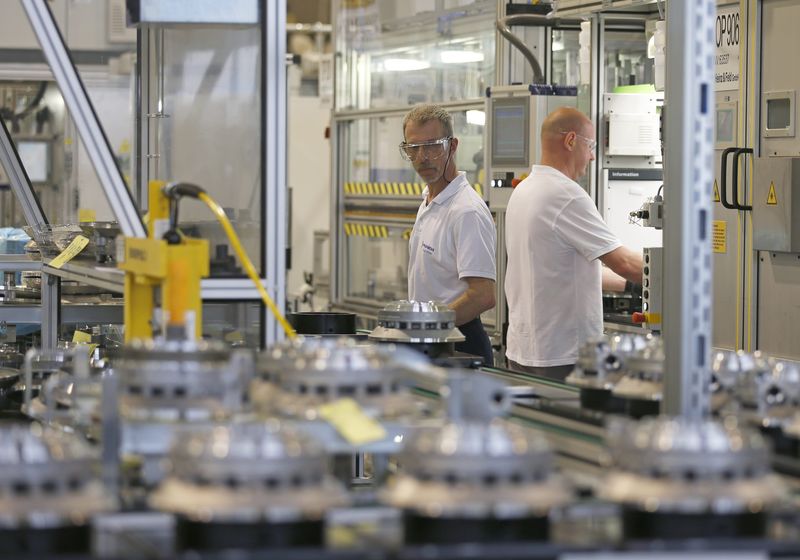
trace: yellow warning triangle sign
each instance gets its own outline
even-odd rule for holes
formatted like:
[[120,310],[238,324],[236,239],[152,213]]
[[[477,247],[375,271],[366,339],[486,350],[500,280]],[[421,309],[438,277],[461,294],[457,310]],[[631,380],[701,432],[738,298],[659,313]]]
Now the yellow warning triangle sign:
[[717,181],[715,178],[713,188],[713,201],[716,202],[720,202],[720,195]]
[[777,205],[778,202],[777,199],[774,182],[773,180],[770,185],[769,192],[768,191],[767,204],[770,205]]

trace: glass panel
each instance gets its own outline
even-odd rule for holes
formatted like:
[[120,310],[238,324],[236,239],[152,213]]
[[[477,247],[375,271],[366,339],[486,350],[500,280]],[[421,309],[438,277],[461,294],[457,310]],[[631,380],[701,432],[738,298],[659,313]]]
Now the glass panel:
[[[2,56],[0,60],[0,106],[50,224],[74,224],[80,221],[108,221],[114,218],[74,125],[21,4],[15,1],[6,6],[0,27]],[[107,3],[98,1],[78,2],[57,0],[48,3],[110,142],[126,174],[130,174],[130,152],[133,127],[133,93],[132,65],[135,39],[116,45],[107,34]],[[21,225],[24,220],[19,212],[9,211],[13,204],[4,204],[0,225]],[[120,63],[124,57],[128,64]]]
[[255,349],[261,345],[260,330],[261,304],[257,302],[220,302],[203,304],[203,337],[218,340],[222,340],[234,346],[246,346]]
[[[163,70],[164,94],[162,104],[164,117],[152,119],[159,128],[159,161],[154,178],[170,181],[190,182],[201,186],[225,209],[250,257],[257,266],[261,260],[262,175],[261,114],[261,81],[260,30],[256,28],[169,29],[164,29]],[[209,240],[212,260],[212,276],[242,276],[243,272],[221,228],[205,206],[187,201],[180,210],[184,232]],[[159,78],[155,69],[151,79]]]
[[486,87],[494,83],[494,26],[496,3],[484,0],[476,2],[423,0],[412,2],[397,2],[393,0],[378,0],[374,2],[345,2],[345,7],[336,16],[338,57],[336,110],[404,106],[421,102],[438,102],[479,98],[483,96]]
[[[341,150],[345,200],[345,260],[346,266],[345,297],[374,300],[380,302],[407,297],[408,240],[424,186],[409,162],[403,161],[397,146],[402,140],[402,114],[396,116],[365,118],[343,124]],[[483,105],[476,105],[475,109],[453,111],[454,135],[460,140],[456,156],[457,167],[480,192],[483,179]]]
[[654,60],[647,57],[647,38],[644,32],[608,31],[605,35],[606,63],[606,92],[612,93],[616,87],[629,85],[648,84],[654,83]]
[[579,43],[579,30],[554,30],[552,37],[552,76],[551,83],[557,85],[565,85],[574,86],[579,84],[580,80],[580,70],[578,58],[580,46]]

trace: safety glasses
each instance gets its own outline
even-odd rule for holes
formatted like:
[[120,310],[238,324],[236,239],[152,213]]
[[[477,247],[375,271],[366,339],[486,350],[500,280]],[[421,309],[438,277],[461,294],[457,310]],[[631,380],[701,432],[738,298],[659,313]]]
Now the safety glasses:
[[[588,146],[590,151],[594,151],[597,145],[596,140],[591,139],[582,135],[575,133],[577,137],[583,140]],[[575,131],[561,131],[560,134],[568,134]]]
[[400,142],[399,147],[400,153],[404,160],[409,161],[418,159],[423,156],[428,160],[434,160],[442,158],[446,154],[449,142],[453,137],[447,137],[427,142],[415,143]]

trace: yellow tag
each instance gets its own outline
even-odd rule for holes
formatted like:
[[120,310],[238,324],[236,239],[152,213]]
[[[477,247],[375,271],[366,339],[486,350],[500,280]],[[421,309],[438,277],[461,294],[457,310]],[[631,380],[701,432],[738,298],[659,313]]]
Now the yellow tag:
[[354,445],[359,445],[381,440],[386,437],[386,432],[382,425],[365,414],[357,402],[350,398],[343,398],[319,407],[320,416],[331,424],[345,440]]
[[714,253],[727,253],[727,222],[723,220],[714,220],[712,223],[712,247]]
[[49,265],[54,268],[58,269],[78,255],[89,243],[89,239],[81,235],[77,235],[69,245],[63,252],[50,261]]
[[87,333],[83,331],[75,330],[73,337],[73,342],[78,343],[82,343],[87,344],[91,343],[91,338],[92,340],[91,334]]
[[86,209],[82,208],[78,210],[78,222],[96,222],[96,214],[95,210],[91,209]]

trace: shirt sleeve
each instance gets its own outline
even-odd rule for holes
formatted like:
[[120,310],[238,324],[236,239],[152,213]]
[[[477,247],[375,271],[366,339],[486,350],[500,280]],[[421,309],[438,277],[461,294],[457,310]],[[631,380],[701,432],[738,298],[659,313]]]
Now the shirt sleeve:
[[603,220],[595,205],[588,196],[572,199],[567,203],[554,222],[554,231],[561,240],[574,248],[589,261],[596,259],[621,246],[621,242],[611,231]]
[[488,212],[481,212],[476,209],[470,209],[455,220],[453,233],[456,247],[456,258],[458,275],[459,279],[470,277],[478,277],[496,280],[496,263],[495,259],[496,237],[495,225]]

